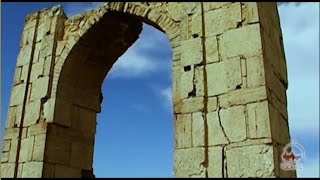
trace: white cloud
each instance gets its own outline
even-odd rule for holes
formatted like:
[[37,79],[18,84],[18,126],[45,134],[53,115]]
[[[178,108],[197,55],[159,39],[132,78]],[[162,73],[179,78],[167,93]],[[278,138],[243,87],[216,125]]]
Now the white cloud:
[[173,104],[172,101],[172,87],[170,86],[165,87],[161,86],[158,84],[148,84],[149,87],[157,98],[159,99],[163,107],[168,111],[172,111]]
[[118,59],[116,63],[113,66],[108,74],[108,78],[135,78],[139,77],[144,76],[147,74],[157,71],[157,67],[160,65],[150,59],[137,52],[137,49],[140,47],[135,46],[133,47],[128,49],[126,53]]
[[172,107],[172,88],[170,87],[166,87],[168,88],[165,88],[160,91],[160,95],[161,95],[166,105],[169,105],[169,107]]
[[113,66],[108,74],[108,78],[142,78],[146,77],[150,74],[159,72],[163,71],[167,71],[167,74],[171,73],[171,49],[169,40],[165,34],[151,26],[143,23],[143,29],[138,40],[118,59]]

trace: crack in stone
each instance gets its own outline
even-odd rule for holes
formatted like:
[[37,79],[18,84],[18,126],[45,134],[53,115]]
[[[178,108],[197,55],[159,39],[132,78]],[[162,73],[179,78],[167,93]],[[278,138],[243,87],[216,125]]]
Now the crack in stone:
[[227,136],[223,126],[222,125],[221,121],[220,112],[221,108],[219,106],[219,109],[217,113],[218,114],[219,124],[223,133],[225,137],[228,141],[230,143],[231,142],[229,138]]

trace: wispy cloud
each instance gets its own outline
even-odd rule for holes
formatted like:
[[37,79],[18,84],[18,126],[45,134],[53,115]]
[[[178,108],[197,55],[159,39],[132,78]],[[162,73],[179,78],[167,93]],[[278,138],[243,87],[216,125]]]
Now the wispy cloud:
[[143,29],[138,40],[121,56],[113,66],[108,74],[108,78],[143,78],[153,73],[164,72],[167,76],[171,71],[171,50],[170,43],[166,35],[151,26],[144,24]]
[[148,84],[148,86],[154,94],[157,99],[159,100],[162,105],[162,107],[164,107],[166,111],[172,111],[173,104],[172,101],[172,87],[170,86],[162,86],[158,84],[150,83],[152,84]]

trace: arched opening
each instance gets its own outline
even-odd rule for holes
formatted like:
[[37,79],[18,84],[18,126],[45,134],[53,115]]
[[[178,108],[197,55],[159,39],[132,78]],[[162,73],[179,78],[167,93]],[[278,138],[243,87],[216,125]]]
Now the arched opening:
[[101,112],[97,117],[97,129],[95,138],[93,168],[96,177],[171,177],[173,170],[173,122],[171,101],[171,53],[170,44],[165,34],[159,31],[150,25],[144,24],[143,29],[138,39],[117,61],[110,70],[102,85],[103,101],[101,105]]
[[[142,20],[134,16],[115,12],[108,12],[82,36],[74,46],[64,62],[59,79],[56,94],[56,103],[55,118],[58,123],[50,125],[51,132],[58,132],[56,133],[48,133],[48,141],[56,143],[51,146],[56,146],[57,142],[61,142],[61,153],[71,151],[69,170],[76,172],[80,167],[82,172],[82,177],[92,177],[96,171],[91,168],[95,166],[93,162],[94,151],[99,156],[109,153],[93,149],[96,144],[103,144],[104,148],[111,153],[116,153],[108,156],[118,163],[114,163],[103,158],[97,157],[96,161],[102,163],[100,171],[109,167],[113,167],[119,169],[118,174],[113,174],[109,171],[105,170],[106,175],[101,174],[97,176],[132,176],[152,176],[152,172],[156,176],[171,176],[173,155],[173,117],[172,119],[173,112],[172,107],[166,107],[167,115],[161,114],[155,110],[151,111],[147,117],[147,112],[141,113],[141,118],[146,118],[141,122],[130,122],[130,120],[139,121],[126,112],[125,106],[125,102],[120,100],[120,96],[114,96],[109,90],[102,86],[104,80],[108,75],[113,66],[117,67],[117,61],[132,45],[138,39],[143,27]],[[118,137],[109,137],[101,132],[101,137],[95,136],[97,132],[96,128],[97,118],[98,116],[98,122],[105,121],[104,123],[113,135],[118,133]],[[130,96],[133,89],[140,86],[136,84],[127,84],[122,86],[121,91]],[[139,174],[139,172],[130,171],[126,168],[131,167],[134,171],[134,167],[141,168],[150,167],[149,173]],[[141,88],[150,88],[150,92],[155,96],[153,89],[160,84],[151,81]],[[168,175],[160,174],[158,167],[165,168],[161,163],[170,162],[164,171],[171,171]],[[50,154],[51,145],[48,143],[47,162],[54,163],[56,162]],[[66,139],[59,138],[59,132],[63,134],[66,130],[71,136]],[[123,111],[114,112],[111,106],[114,104],[119,107],[123,107]],[[120,117],[124,118],[126,113],[128,119],[122,121],[114,118]],[[157,147],[161,147],[165,152],[159,154]],[[167,130],[162,132],[164,126],[172,131],[168,134]],[[126,160],[125,152],[131,159]],[[171,87],[171,82],[166,82],[168,87]],[[140,143],[147,147],[141,147],[136,143]],[[159,119],[166,119],[166,122],[160,122]],[[108,131],[102,126],[101,131]],[[166,152],[168,157],[162,157]],[[69,146],[70,150],[63,150]],[[134,101],[139,102],[136,96]],[[116,74],[111,72],[111,77]],[[105,102],[106,102],[106,108],[102,103]],[[171,74],[171,70],[165,73]],[[122,142],[115,144],[117,140]],[[111,122],[118,123],[117,126]],[[122,123],[132,123],[125,125]],[[145,172],[142,168],[140,172]],[[135,63],[139,63],[138,59]],[[98,115],[102,110],[102,114]],[[146,132],[138,134],[142,131]],[[170,142],[166,141],[170,138]],[[72,113],[65,113],[67,111]],[[135,160],[135,162],[129,162]]]

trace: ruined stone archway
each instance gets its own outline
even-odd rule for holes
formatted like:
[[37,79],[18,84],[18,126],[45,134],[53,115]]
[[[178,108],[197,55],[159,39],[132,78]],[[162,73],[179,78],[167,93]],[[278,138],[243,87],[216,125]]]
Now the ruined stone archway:
[[91,11],[67,19],[59,6],[37,12],[27,16],[17,61],[7,120],[1,164],[1,177],[78,177],[90,175],[92,168],[92,161],[95,127],[96,113],[100,111],[100,87],[103,79],[112,65],[138,37],[142,27],[142,21],[150,24],[167,34],[171,42],[173,54],[173,93],[175,137],[174,162],[174,177],[282,177],[295,176],[295,172],[286,172],[280,169],[280,156],[283,148],[290,140],[289,134],[286,95],[287,83],[286,66],[279,20],[275,3],[230,3],[226,2],[206,3],[132,3],[112,2]]

